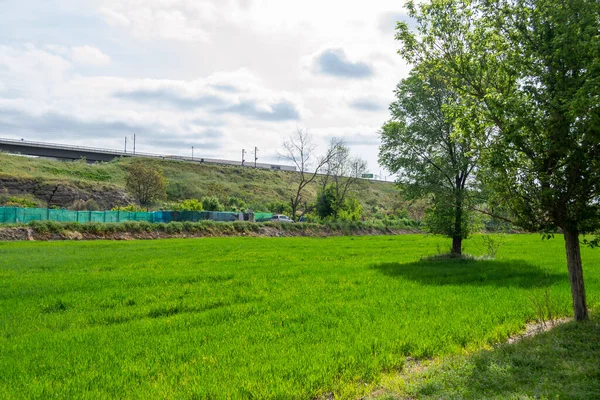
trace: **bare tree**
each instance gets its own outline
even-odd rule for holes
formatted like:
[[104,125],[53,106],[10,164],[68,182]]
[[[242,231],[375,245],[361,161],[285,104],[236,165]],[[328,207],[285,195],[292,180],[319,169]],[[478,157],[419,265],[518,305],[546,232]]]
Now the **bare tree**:
[[336,200],[340,205],[344,202],[350,192],[359,188],[362,182],[361,176],[367,171],[367,162],[359,157],[352,157],[348,146],[342,140],[336,141],[336,151],[326,164],[322,168],[324,173],[321,177],[320,183],[323,190],[329,185],[332,185],[335,195]]
[[297,186],[294,193],[290,198],[290,204],[292,211],[292,219],[297,220],[297,212],[301,204],[305,203],[305,208],[302,214],[303,216],[307,208],[303,196],[306,187],[313,182],[322,168],[331,161],[340,147],[340,141],[333,138],[324,155],[316,156],[316,145],[313,138],[306,130],[298,129],[296,133],[291,135],[283,144],[283,150],[279,153],[279,157],[294,164],[298,170],[297,179]]

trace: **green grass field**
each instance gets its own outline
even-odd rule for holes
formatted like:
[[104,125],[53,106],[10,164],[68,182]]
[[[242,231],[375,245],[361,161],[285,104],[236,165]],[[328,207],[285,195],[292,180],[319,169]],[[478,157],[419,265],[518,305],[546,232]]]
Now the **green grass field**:
[[[385,373],[401,369],[407,357],[430,357],[469,352],[506,339],[538,316],[533,305],[543,300],[548,287],[549,305],[555,315],[568,315],[572,312],[562,237],[543,242],[538,235],[509,235],[494,261],[420,261],[421,257],[434,254],[450,245],[447,240],[419,235],[399,236],[318,238],[222,238],[125,242],[0,242],[0,398],[257,398],[306,399],[329,393],[348,399],[368,393]],[[600,251],[582,249],[589,306],[595,308],[600,302]],[[467,252],[478,255],[484,252],[481,236],[465,242]]]

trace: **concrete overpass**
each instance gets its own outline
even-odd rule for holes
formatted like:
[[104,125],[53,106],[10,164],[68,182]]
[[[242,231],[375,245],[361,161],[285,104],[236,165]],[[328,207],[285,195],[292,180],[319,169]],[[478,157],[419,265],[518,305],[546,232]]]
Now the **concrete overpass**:
[[0,138],[0,151],[11,153],[70,160],[77,160],[85,157],[89,162],[104,161],[110,161],[118,157],[131,155],[125,153],[113,150],[88,147],[71,146],[67,145],[38,142]]
[[[111,149],[67,145],[50,143],[0,138],[0,151],[16,154],[45,157],[68,160],[77,160],[84,158],[89,162],[107,162],[119,157],[137,157],[161,159],[167,159],[191,162],[232,165],[242,166],[241,162],[237,161],[196,157],[189,157],[170,155],[165,155],[135,152],[124,152]],[[285,165],[257,163],[255,167],[266,169],[292,171],[296,171],[296,167]],[[245,166],[250,167],[254,167],[254,163],[246,162]]]

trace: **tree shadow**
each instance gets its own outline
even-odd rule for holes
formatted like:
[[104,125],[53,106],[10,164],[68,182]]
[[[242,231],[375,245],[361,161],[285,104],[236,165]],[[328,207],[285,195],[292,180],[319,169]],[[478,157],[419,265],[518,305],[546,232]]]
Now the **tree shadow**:
[[[600,399],[600,368],[597,360],[600,359],[600,318],[594,316],[589,322],[569,322],[539,335],[522,339],[515,343],[501,345],[491,350],[485,350],[469,356],[460,356],[428,373],[434,380],[422,380],[417,376],[418,383],[414,386],[416,398],[454,398],[458,397],[467,399],[494,398],[541,398]],[[435,376],[445,376],[445,379],[436,379]]]
[[567,279],[566,274],[550,273],[537,266],[521,260],[502,261],[496,260],[450,259],[441,259],[439,260],[422,260],[410,263],[385,263],[372,265],[371,267],[387,276],[408,279],[426,285],[440,286],[453,285],[512,287],[530,288],[544,286],[549,286],[557,282],[563,282]]

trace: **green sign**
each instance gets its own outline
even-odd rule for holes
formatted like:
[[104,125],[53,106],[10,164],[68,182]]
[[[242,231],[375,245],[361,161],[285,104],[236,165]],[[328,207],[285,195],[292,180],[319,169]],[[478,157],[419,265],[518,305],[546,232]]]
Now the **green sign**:
[[374,177],[374,175],[372,174],[362,174],[362,178],[369,179],[373,179]]

